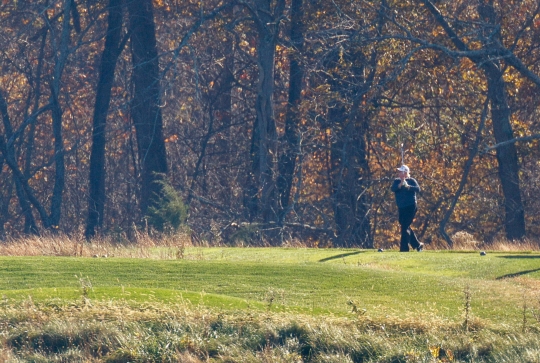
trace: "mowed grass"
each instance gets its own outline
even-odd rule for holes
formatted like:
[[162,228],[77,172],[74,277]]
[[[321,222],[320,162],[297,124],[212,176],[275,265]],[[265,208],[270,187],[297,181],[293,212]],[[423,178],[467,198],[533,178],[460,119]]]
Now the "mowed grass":
[[[376,319],[387,316],[418,317],[458,322],[464,319],[466,300],[472,305],[467,313],[486,324],[516,326],[523,324],[524,314],[533,320],[531,315],[538,306],[538,289],[540,285],[540,253],[501,253],[489,252],[485,257],[476,252],[427,251],[420,253],[379,252],[351,249],[261,248],[193,248],[182,250],[182,259],[157,259],[46,257],[0,257],[0,295],[6,303],[27,300],[40,301],[85,299],[107,301],[156,302],[170,304],[185,304],[217,309],[295,313],[317,316],[345,317],[358,314]],[[155,249],[154,256],[174,255],[166,251]]]

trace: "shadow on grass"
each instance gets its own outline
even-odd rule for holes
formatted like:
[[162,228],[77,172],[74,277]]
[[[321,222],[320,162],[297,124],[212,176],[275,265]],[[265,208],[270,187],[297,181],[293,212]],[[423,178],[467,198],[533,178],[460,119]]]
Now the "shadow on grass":
[[332,260],[346,257],[359,254],[367,251],[356,251],[354,252],[344,253],[324,258],[318,261],[319,262],[325,262],[330,261]]
[[[537,269],[527,270],[515,273],[508,274],[495,278],[498,280],[516,277],[524,275],[531,273],[540,271],[540,268]],[[515,259],[540,259],[540,255],[506,255],[502,256],[497,256],[498,258]]]
[[503,279],[516,277],[524,275],[531,273],[540,271],[540,268],[536,269],[530,270],[527,270],[515,273],[508,274],[501,276],[497,277],[496,280],[500,280]]

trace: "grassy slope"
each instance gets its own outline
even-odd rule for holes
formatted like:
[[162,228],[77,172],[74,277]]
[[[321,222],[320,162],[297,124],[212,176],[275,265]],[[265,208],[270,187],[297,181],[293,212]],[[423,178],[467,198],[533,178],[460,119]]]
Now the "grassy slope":
[[473,315],[493,323],[519,324],[522,319],[522,307],[526,298],[531,305],[531,300],[540,285],[540,254],[488,253],[487,257],[474,253],[427,252],[421,253],[374,252],[357,250],[217,248],[186,250],[185,260],[159,260],[143,259],[44,257],[0,257],[0,294],[9,299],[22,299],[31,296],[35,300],[56,298],[67,299],[79,298],[83,293],[83,285],[92,284],[87,296],[92,299],[158,300],[168,302],[188,301],[193,304],[238,309],[270,309],[316,314],[348,315],[351,309],[350,301],[373,317],[388,315],[413,316],[418,314],[454,320],[462,319],[465,286],[470,288]]

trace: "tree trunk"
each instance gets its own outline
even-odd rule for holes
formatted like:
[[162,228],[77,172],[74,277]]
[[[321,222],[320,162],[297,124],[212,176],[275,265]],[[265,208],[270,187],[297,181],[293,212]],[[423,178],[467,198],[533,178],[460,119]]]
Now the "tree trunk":
[[[505,199],[505,225],[506,235],[509,240],[522,239],[525,235],[525,227],[524,208],[522,203],[519,176],[519,162],[514,142],[500,147],[496,151],[498,163],[498,171]],[[508,103],[506,86],[503,77],[503,72],[499,60],[486,60],[479,64],[486,75],[488,86],[488,95],[491,105],[491,112],[494,135],[497,143],[505,142],[514,138],[510,119],[511,111]],[[501,41],[499,29],[493,36],[493,29],[499,25],[496,12],[492,0],[478,4],[478,12],[481,18],[490,25],[483,34],[485,47],[495,46],[492,37]]]
[[285,123],[285,132],[283,138],[283,150],[280,156],[278,168],[279,173],[276,183],[279,199],[279,222],[282,223],[285,218],[289,208],[289,202],[299,145],[298,126],[300,122],[298,112],[298,108],[301,98],[302,85],[304,74],[304,68],[299,58],[303,51],[304,39],[303,10],[303,0],[293,0],[291,4],[291,43],[294,48],[289,58],[290,62],[290,72],[289,87],[288,104]]
[[61,216],[62,202],[65,183],[65,162],[64,157],[65,153],[64,146],[62,126],[62,122],[63,112],[59,100],[62,74],[69,55],[69,48],[71,25],[70,27],[71,16],[70,18],[72,1],[70,0],[64,0],[64,13],[61,38],[55,67],[53,79],[51,83],[51,90],[50,103],[52,106],[52,124],[54,143],[55,183],[54,181],[53,193],[51,199],[51,209],[49,219],[45,225],[46,227],[56,229],[59,225]]
[[[524,209],[521,197],[521,193],[519,175],[519,163],[516,148],[514,143],[509,143],[496,149],[496,153],[498,162],[498,172],[505,199],[505,227],[506,235],[509,240],[521,239],[525,237],[525,226]],[[508,103],[503,75],[499,68],[490,61],[483,66],[488,82],[488,95],[491,105],[491,112],[493,128],[496,143],[504,142],[514,138],[512,127],[510,121],[510,110]]]
[[[40,48],[34,88],[35,92],[33,95],[34,100],[33,113],[38,112],[40,103],[42,75],[44,61],[46,42],[48,33],[44,32],[42,36]],[[26,137],[25,152],[25,158],[24,175],[26,180],[31,179],[31,168],[34,151],[34,146],[36,130],[36,122],[31,122],[28,133]],[[31,210],[30,209],[30,202],[24,202],[25,204],[24,211],[25,221],[24,233],[38,234],[38,230]],[[24,193],[24,188],[21,184],[21,188]]]
[[52,114],[53,124],[54,146],[55,154],[54,158],[55,168],[55,181],[53,189],[53,194],[51,200],[51,207],[48,227],[55,229],[58,227],[60,221],[62,204],[62,199],[65,182],[65,168],[64,153],[62,129],[62,115],[63,113],[60,106],[57,93],[53,91],[53,105]]
[[[26,199],[35,207],[39,214],[43,224],[47,229],[50,225],[49,218],[44,207],[42,206],[34,195],[33,191],[25,177],[18,166],[13,143],[9,141],[10,137],[6,138],[7,135],[12,134],[12,129],[7,112],[7,106],[2,114],[5,130],[4,134],[0,134],[0,151],[6,163],[12,172],[15,183],[19,183],[24,191],[24,195],[19,196],[20,199]],[[36,115],[42,112],[50,107],[45,107],[35,114]],[[5,104],[5,100],[0,93],[0,97]],[[20,205],[28,212],[25,206],[26,204]]]
[[452,199],[452,201],[439,224],[439,231],[447,243],[452,248],[453,246],[453,241],[447,233],[445,228],[452,214],[461,194],[463,191],[467,181],[468,176],[474,160],[478,152],[479,145],[482,138],[482,133],[484,129],[489,101],[489,97],[486,101],[481,115],[480,124],[477,130],[475,140],[472,146],[469,150],[468,158],[464,165],[461,180],[458,188]]
[[[524,209],[522,204],[519,177],[519,164],[515,145],[511,143],[497,148],[498,172],[505,200],[505,226],[507,238],[511,240],[525,238],[525,222]],[[497,143],[503,142],[513,139],[513,132],[510,120],[510,109],[508,105],[506,86],[504,82],[503,75],[499,61],[491,59],[486,56],[470,56],[471,61],[484,71],[488,85],[488,96],[490,100],[493,129]],[[501,34],[491,34],[498,26],[497,17],[492,0],[481,2],[478,6],[478,11],[481,19],[490,23],[484,35],[484,49],[499,48],[493,38],[499,38]],[[430,0],[423,0],[425,5],[443,28],[456,47],[461,51],[469,51],[468,47],[453,30]]]
[[[275,219],[275,189],[273,177],[274,162],[277,135],[274,116],[273,103],[274,77],[274,67],[275,45],[273,35],[267,31],[261,34],[259,39],[258,54],[259,78],[258,91],[255,108],[256,110],[257,125],[256,142],[258,144],[254,169],[258,179],[260,192],[260,206],[262,221],[269,222]],[[269,23],[272,19],[268,19],[263,15],[261,20],[265,23]]]
[[110,0],[108,7],[109,11],[107,33],[100,68],[93,119],[92,142],[90,161],[88,208],[88,216],[85,234],[86,238],[91,238],[95,233],[95,228],[101,228],[103,223],[105,196],[105,176],[106,172],[105,167],[106,123],[110,102],[112,85],[114,80],[114,75],[118,57],[121,52],[120,41],[122,30],[122,0]]
[[257,50],[259,78],[255,108],[256,118],[253,131],[252,148],[252,157],[253,173],[257,182],[260,197],[259,204],[260,220],[264,223],[277,222],[277,210],[275,181],[274,176],[277,151],[277,133],[274,115],[273,95],[274,89],[274,76],[275,48],[279,25],[279,18],[283,11],[284,2],[279,0],[272,10],[271,0],[258,0],[257,5],[257,21],[259,37]]
[[[27,197],[21,182],[14,175],[13,179],[16,187],[16,192],[21,210],[21,214],[25,216],[25,228],[24,233],[29,233],[37,235],[39,232],[32,212],[30,203]],[[0,114],[2,117],[5,136],[9,139],[13,136],[13,132],[8,112],[8,108],[6,99],[0,90]],[[6,154],[3,159],[8,157],[14,160],[17,159],[14,145],[13,142],[10,146],[6,145],[5,151],[2,152]],[[5,212],[9,211],[8,206],[5,206]],[[2,160],[2,166],[4,161]]]
[[[12,195],[13,183],[8,181],[3,184],[3,188],[0,198],[0,241],[4,241],[6,236],[5,229],[5,223],[9,220],[10,216],[9,209],[10,202]],[[4,158],[2,153],[0,151],[0,166],[2,169],[0,169],[0,173],[1,175],[4,166]]]
[[[57,229],[60,221],[65,178],[64,147],[63,143],[62,120],[62,110],[59,101],[62,74],[70,52],[69,48],[70,38],[70,19],[72,0],[64,0],[62,30],[58,48],[53,49],[55,61],[54,70],[50,84],[50,92],[49,103],[37,110],[24,121],[23,126],[34,122],[39,115],[46,111],[51,111],[54,151],[55,178],[52,196],[50,198],[50,214],[48,214],[43,206],[35,196],[32,187],[28,184],[28,179],[19,167],[17,158],[13,148],[13,140],[0,137],[0,149],[5,159],[6,163],[12,171],[21,198],[28,200],[38,212],[44,227]],[[23,202],[23,210],[30,214],[27,202]],[[37,231],[35,224],[29,223],[29,229]],[[24,190],[25,197],[21,196]]]
[[160,175],[167,173],[166,149],[162,131],[163,127],[162,115],[160,107],[160,86],[159,71],[152,0],[129,0],[128,5],[130,23],[133,70],[134,97],[131,104],[132,118],[135,126],[138,146],[138,156],[141,167],[141,188],[140,209],[143,216],[147,213],[148,208],[157,204],[162,194],[162,185],[156,181],[161,179]]
[[[225,166],[230,164],[232,160],[230,155],[231,147],[232,103],[232,90],[235,80],[234,71],[235,63],[234,59],[235,53],[235,46],[232,36],[228,36],[223,45],[225,50],[223,66],[217,87],[217,97],[214,105],[211,111],[216,119],[218,120],[224,136],[217,141],[216,147],[216,151],[220,156],[220,163]],[[220,194],[224,205],[230,205],[232,193],[230,182],[230,173],[219,173],[218,177],[223,188]],[[226,17],[230,17],[234,16],[234,9],[232,8],[227,11]],[[228,170],[228,168],[223,169]]]
[[334,171],[333,172],[333,187],[334,218],[337,230],[335,243],[336,247],[348,247],[359,246],[371,249],[373,245],[369,215],[370,205],[369,194],[367,194],[369,170],[368,164],[366,136],[367,132],[367,124],[361,112],[354,112],[359,115],[350,119],[346,119],[344,128],[340,131],[339,140],[332,149]]

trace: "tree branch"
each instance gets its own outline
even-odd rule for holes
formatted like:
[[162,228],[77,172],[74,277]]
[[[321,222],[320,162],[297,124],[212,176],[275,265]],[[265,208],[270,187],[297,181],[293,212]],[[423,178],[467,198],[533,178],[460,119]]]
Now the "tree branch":
[[514,143],[524,141],[528,141],[536,139],[540,139],[540,132],[539,134],[535,134],[523,137],[514,138],[494,145],[485,148],[483,152],[481,153],[482,155],[487,153],[492,150]]
[[423,2],[426,7],[432,14],[435,18],[437,22],[441,25],[448,35],[458,50],[462,51],[469,51],[468,47],[459,37],[446,21],[444,17],[441,13],[430,0],[423,0]]
[[[482,59],[481,56],[498,56],[512,66],[523,76],[531,81],[540,89],[540,77],[528,69],[526,65],[510,50],[505,47],[498,41],[494,41],[495,48],[491,49],[485,49],[481,51],[470,51],[466,44],[461,40],[446,21],[443,16],[430,0],[423,0],[424,4],[436,19],[446,32],[458,50],[459,50],[476,63],[484,62],[490,59]],[[539,12],[540,6],[538,6],[535,12]]]
[[475,157],[477,155],[480,141],[482,137],[482,132],[484,128],[488,110],[489,98],[487,98],[484,105],[479,126],[476,133],[476,138],[472,148],[470,150],[468,158],[463,168],[463,174],[458,188],[449,207],[439,225],[439,231],[450,247],[453,245],[453,242],[446,232],[445,228],[453,212],[461,194],[466,184],[469,173]]
[[503,58],[506,62],[512,66],[523,76],[528,79],[535,84],[540,91],[540,77],[528,69],[526,65],[509,50],[501,46],[501,50],[504,50],[505,54]]

